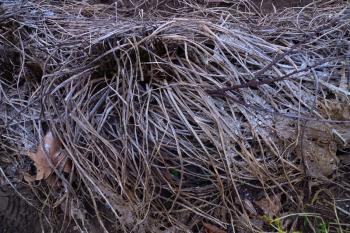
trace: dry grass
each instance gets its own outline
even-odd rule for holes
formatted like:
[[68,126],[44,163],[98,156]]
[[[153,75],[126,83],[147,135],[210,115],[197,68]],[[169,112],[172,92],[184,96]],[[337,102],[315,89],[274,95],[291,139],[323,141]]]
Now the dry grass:
[[20,6],[15,5],[0,16],[0,45],[2,70],[0,74],[0,129],[3,160],[18,173],[11,175],[9,169],[1,170],[12,180],[29,169],[25,154],[36,147],[45,130],[50,129],[59,137],[74,166],[73,172],[68,176],[56,171],[63,183],[61,189],[49,189],[43,181],[33,187],[42,203],[50,207],[53,214],[59,208],[75,221],[83,233],[86,223],[95,219],[103,230],[112,232],[114,227],[125,232],[155,232],[165,228],[171,231],[203,232],[202,223],[207,222],[235,232],[273,231],[273,222],[263,224],[263,210],[256,205],[258,199],[279,197],[281,202],[276,219],[280,218],[283,229],[292,231],[297,229],[317,232],[319,220],[326,221],[330,231],[350,230],[346,220],[350,210],[338,203],[349,200],[350,189],[349,170],[340,159],[340,152],[348,156],[350,139],[349,38],[350,9],[340,1],[316,2],[307,6],[267,15],[259,14],[257,8],[245,0],[230,7],[218,4],[211,6],[181,2],[182,11],[172,12],[166,7],[124,9],[114,5],[91,4],[74,1],[51,3],[29,1]]

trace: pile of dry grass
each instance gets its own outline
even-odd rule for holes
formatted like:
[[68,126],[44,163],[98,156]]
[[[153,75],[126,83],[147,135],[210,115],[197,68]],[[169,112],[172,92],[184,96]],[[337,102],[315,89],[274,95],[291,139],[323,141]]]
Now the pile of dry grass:
[[141,4],[133,8],[117,5],[90,4],[76,1],[55,2],[29,1],[19,5],[7,5],[0,17],[0,45],[2,69],[0,73],[0,126],[3,167],[1,171],[8,181],[21,182],[23,173],[31,170],[26,154],[36,148],[45,132],[52,131],[59,139],[74,168],[68,175],[57,169],[55,173],[62,183],[57,187],[48,186],[44,180],[30,184],[45,207],[49,207],[52,215],[62,210],[83,230],[94,218],[103,231],[122,230],[126,232],[186,231],[202,232],[203,223],[215,225],[230,232],[259,231],[272,231],[274,227],[286,230],[301,229],[316,230],[324,220],[331,231],[337,229],[350,229],[345,220],[350,210],[343,207],[350,191],[349,169],[344,165],[349,159],[350,102],[349,97],[350,13],[344,1],[315,2],[303,8],[289,9],[279,13],[263,15],[248,0],[232,4],[216,1],[190,3],[174,1],[168,6],[166,1],[154,8]]

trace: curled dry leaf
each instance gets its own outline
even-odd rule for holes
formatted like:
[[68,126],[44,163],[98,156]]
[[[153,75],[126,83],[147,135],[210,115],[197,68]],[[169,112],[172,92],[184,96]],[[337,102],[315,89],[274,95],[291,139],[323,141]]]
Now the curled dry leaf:
[[206,231],[206,233],[227,233],[226,231],[222,230],[215,226],[207,223],[203,223],[203,225]]
[[28,183],[36,180],[40,180],[48,178],[52,173],[55,168],[60,169],[58,168],[63,168],[63,171],[69,173],[71,170],[71,165],[67,158],[66,154],[61,150],[61,146],[59,140],[53,136],[52,132],[49,131],[44,137],[37,150],[35,153],[29,152],[28,157],[33,161],[36,168],[37,172],[36,176],[25,175],[25,179]]
[[258,201],[255,201],[255,202],[263,211],[266,215],[272,218],[273,217],[278,214],[278,213],[281,209],[281,207],[280,196],[275,196],[273,197],[267,198],[263,198]]

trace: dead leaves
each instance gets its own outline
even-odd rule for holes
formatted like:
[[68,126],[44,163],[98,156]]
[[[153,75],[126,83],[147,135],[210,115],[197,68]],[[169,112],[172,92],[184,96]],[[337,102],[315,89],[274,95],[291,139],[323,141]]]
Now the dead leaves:
[[272,218],[278,214],[282,207],[281,205],[280,196],[272,196],[274,197],[264,198],[260,199],[259,201],[255,201],[255,202],[263,211],[266,215]]
[[70,173],[71,169],[71,162],[67,158],[66,154],[64,152],[61,148],[61,144],[57,138],[53,136],[52,132],[48,132],[44,137],[37,150],[35,153],[29,152],[28,156],[34,163],[37,172],[35,176],[31,176],[26,173],[24,177],[27,182],[32,182],[38,180],[48,179],[55,169],[59,170],[63,170],[65,172]]
[[319,177],[328,176],[332,174],[336,170],[338,166],[338,159],[336,156],[336,147],[331,143],[325,144],[327,143],[322,143],[309,140],[304,140],[303,151],[306,160],[305,163],[307,167],[307,171],[310,176],[315,178]]
[[325,111],[328,116],[335,120],[349,120],[350,118],[350,107],[348,103],[348,102],[331,101],[327,101],[325,107]]
[[206,232],[207,233],[227,233],[226,231],[222,230],[215,226],[208,223],[203,223],[204,228]]
[[275,123],[275,128],[277,136],[282,140],[291,142],[296,141],[302,141],[304,143],[300,146],[295,147],[295,152],[299,157],[304,159],[304,163],[307,169],[308,175],[315,178],[319,178],[332,175],[333,173],[338,167],[339,160],[336,155],[336,151],[340,146],[335,139],[336,139],[346,145],[346,134],[341,134],[339,129],[338,131],[326,124],[318,122],[309,122],[303,130],[303,137],[298,140],[298,136],[302,133],[297,131],[297,126],[291,120],[283,119]]

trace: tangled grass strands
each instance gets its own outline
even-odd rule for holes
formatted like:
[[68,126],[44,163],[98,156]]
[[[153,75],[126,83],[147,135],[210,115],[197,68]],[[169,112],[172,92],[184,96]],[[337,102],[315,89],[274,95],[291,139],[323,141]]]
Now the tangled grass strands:
[[[237,231],[271,231],[273,219],[282,221],[284,227],[291,231],[301,227],[301,218],[307,217],[312,231],[320,217],[335,216],[331,225],[346,230],[345,208],[335,203],[327,203],[328,209],[320,209],[314,202],[304,201],[306,192],[318,197],[326,194],[315,193],[314,189],[325,190],[330,182],[334,188],[330,195],[336,195],[338,190],[348,190],[349,180],[343,178],[348,171],[338,163],[338,151],[348,151],[349,139],[346,132],[349,128],[349,92],[347,83],[350,20],[346,6],[338,1],[316,2],[307,6],[264,16],[251,2],[241,1],[228,7],[223,3],[177,2],[183,11],[175,12],[160,4],[147,10],[148,3],[142,2],[121,9],[115,6],[74,1],[55,4],[30,1],[1,17],[0,50],[4,52],[0,61],[4,69],[0,74],[0,146],[7,164],[18,164],[16,170],[29,171],[26,152],[34,150],[47,129],[56,134],[73,165],[71,174],[63,174],[56,168],[55,173],[62,182],[59,189],[52,187],[43,181],[34,187],[42,204],[51,210],[52,223],[55,211],[64,212],[66,220],[73,219],[82,232],[89,231],[89,224],[95,222],[100,231],[114,232],[118,229],[124,232],[158,232],[162,226],[175,231],[202,232],[204,221],[227,229],[234,226]],[[262,199],[277,201],[281,202],[275,215],[268,221],[261,220],[268,211],[257,204]],[[314,207],[315,213],[292,215],[309,209]],[[302,187],[306,179],[310,179],[310,191]],[[10,170],[3,169],[7,177],[12,180]]]

